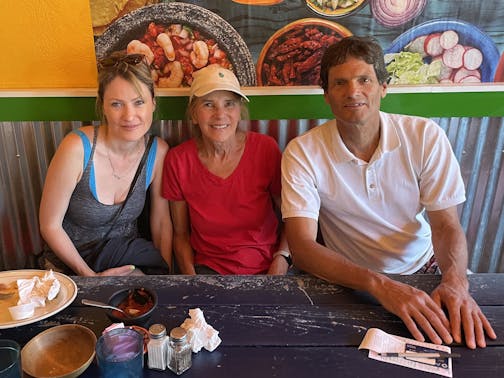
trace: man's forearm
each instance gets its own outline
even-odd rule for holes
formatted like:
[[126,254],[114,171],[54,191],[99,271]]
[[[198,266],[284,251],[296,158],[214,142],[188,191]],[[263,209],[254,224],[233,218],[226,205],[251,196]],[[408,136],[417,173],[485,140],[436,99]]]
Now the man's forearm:
[[432,230],[432,239],[435,256],[437,260],[445,282],[458,281],[458,284],[462,284],[468,288],[467,279],[468,253],[466,239],[462,229],[457,218],[457,222],[434,222]]

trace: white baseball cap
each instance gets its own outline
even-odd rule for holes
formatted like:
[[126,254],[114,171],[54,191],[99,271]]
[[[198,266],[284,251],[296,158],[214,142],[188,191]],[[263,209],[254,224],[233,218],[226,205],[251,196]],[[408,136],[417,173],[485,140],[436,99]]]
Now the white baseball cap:
[[241,90],[239,81],[233,72],[224,68],[217,64],[212,64],[193,73],[193,81],[190,90],[190,102],[194,96],[201,97],[206,95],[214,91],[222,90],[234,92],[242,97],[245,101],[249,102],[249,99],[245,96]]

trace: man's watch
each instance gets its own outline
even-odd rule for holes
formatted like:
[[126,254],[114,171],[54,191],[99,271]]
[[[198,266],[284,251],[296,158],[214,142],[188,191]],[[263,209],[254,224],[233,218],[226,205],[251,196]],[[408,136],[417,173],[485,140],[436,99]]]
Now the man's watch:
[[290,252],[289,252],[285,250],[280,250],[276,252],[275,252],[273,256],[273,258],[275,258],[280,255],[285,259],[289,267],[292,266],[292,258]]

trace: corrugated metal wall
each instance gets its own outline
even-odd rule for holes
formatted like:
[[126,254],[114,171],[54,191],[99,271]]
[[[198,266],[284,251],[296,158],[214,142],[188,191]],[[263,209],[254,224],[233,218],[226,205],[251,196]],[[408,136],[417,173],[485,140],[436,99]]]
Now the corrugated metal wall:
[[[42,243],[38,230],[37,216],[42,187],[48,164],[58,144],[69,131],[89,122],[0,122],[0,270],[34,267],[33,252],[41,249]],[[448,135],[461,166],[467,189],[467,200],[460,212],[462,225],[467,235],[470,254],[470,269],[476,272],[504,272],[504,161],[504,118],[437,118],[437,122],[441,125]],[[273,121],[250,121],[249,129],[273,136],[278,142],[281,149],[295,136],[323,122],[325,120],[277,120]],[[162,137],[172,146],[190,137],[190,133],[183,121],[157,121],[153,127],[153,133]]]

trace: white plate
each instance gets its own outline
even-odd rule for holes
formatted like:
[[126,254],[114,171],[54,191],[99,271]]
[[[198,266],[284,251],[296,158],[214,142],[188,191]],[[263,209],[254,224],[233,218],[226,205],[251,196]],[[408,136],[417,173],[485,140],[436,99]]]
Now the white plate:
[[[7,307],[16,305],[18,298],[17,294],[6,298],[0,298],[0,329],[10,328],[30,324],[49,317],[59,312],[71,304],[77,295],[77,285],[72,279],[65,275],[57,272],[53,272],[55,276],[60,282],[60,290],[56,298],[50,301],[46,301],[46,306],[36,308],[33,316],[29,318],[15,321],[11,317]],[[35,276],[42,278],[47,271],[43,270],[14,270],[8,271],[0,272],[0,284],[10,284],[18,279],[30,279]]]

